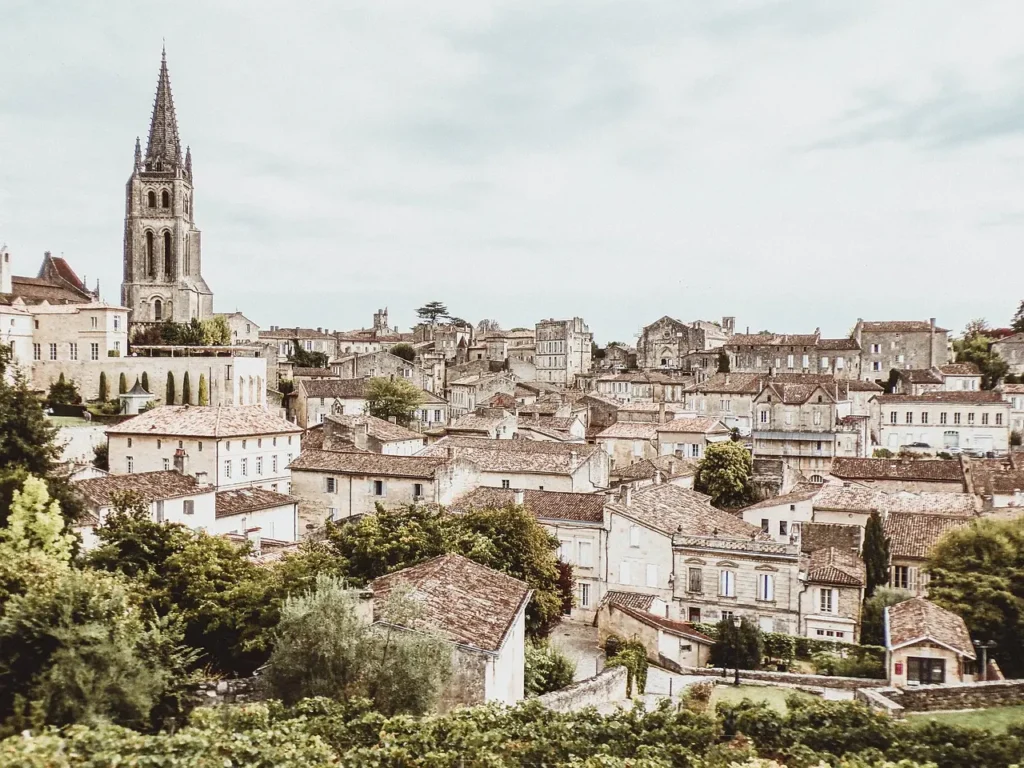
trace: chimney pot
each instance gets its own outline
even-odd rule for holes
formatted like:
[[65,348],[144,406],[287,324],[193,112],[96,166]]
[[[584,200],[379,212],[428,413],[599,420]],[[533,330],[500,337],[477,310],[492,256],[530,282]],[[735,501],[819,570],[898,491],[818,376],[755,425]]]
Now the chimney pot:
[[523,506],[525,498],[524,490],[520,489],[516,489],[514,493],[514,504],[517,506]]

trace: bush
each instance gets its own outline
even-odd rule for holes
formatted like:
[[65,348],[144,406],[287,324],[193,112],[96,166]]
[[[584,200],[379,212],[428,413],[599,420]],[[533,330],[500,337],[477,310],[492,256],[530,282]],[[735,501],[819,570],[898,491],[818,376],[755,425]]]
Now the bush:
[[643,695],[646,688],[648,661],[645,647],[637,640],[626,640],[610,635],[605,644],[605,651],[607,659],[606,668],[621,666],[627,668],[627,696],[632,697],[635,682],[637,694]]
[[796,655],[796,640],[793,636],[782,633],[763,633],[763,638],[764,654],[767,658],[787,667],[792,663]]
[[1024,435],[1022,435],[1021,431],[1015,430],[1011,432],[1010,439],[1010,446],[1021,446],[1024,441]]
[[877,458],[888,459],[894,457],[894,453],[890,450],[884,447],[882,448],[876,448],[873,452],[873,458]]
[[841,653],[821,651],[813,655],[812,660],[818,674],[847,677],[878,678],[885,678],[885,649],[877,646],[866,646],[848,645]]
[[532,642],[525,644],[525,688],[527,695],[538,696],[564,688],[573,682],[576,666],[566,655],[546,641]]
[[64,373],[60,373],[58,380],[50,385],[46,402],[50,407],[59,406],[76,405],[81,402],[81,398],[77,386],[73,381],[66,381]]
[[709,681],[702,681],[689,686],[683,696],[683,706],[690,711],[698,713],[703,713],[707,711],[715,686],[715,682]]

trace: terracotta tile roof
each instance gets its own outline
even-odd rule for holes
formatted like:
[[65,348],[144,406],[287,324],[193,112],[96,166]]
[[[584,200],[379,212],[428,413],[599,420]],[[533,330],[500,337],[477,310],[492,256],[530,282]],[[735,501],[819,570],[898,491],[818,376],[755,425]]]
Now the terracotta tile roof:
[[972,518],[938,515],[894,512],[888,515],[884,523],[885,534],[890,539],[890,550],[892,558],[904,558],[925,559],[934,545],[946,532],[964,527],[971,523]]
[[14,298],[20,298],[27,304],[36,304],[46,301],[52,304],[70,304],[89,303],[93,297],[85,295],[69,286],[56,284],[46,279],[12,276],[12,291],[10,295]]
[[973,363],[953,363],[939,367],[940,372],[947,376],[980,376],[981,373],[977,365]]
[[[601,494],[592,494],[528,490],[523,490],[523,507],[537,518],[545,519],[600,523],[604,521],[604,508],[607,497]],[[471,509],[502,508],[515,504],[516,490],[484,487],[479,487],[456,500],[449,509],[459,512]]]
[[472,413],[458,418],[447,426],[448,432],[459,431],[481,432],[486,434],[490,434],[506,420],[509,416],[488,416]]
[[329,378],[305,381],[301,382],[301,387],[309,398],[365,398],[366,387],[368,378],[346,379]]
[[655,599],[659,599],[656,595],[642,593],[611,590],[606,592],[598,608],[610,603],[620,606],[625,606],[644,611],[649,611],[652,607]]
[[861,458],[834,458],[830,472],[832,476],[845,480],[897,480],[964,483],[963,469],[959,460],[916,460]]
[[437,470],[445,464],[445,459],[419,456],[398,456],[366,452],[309,450],[303,449],[299,456],[290,463],[289,468],[293,471],[311,471],[342,474],[363,475],[379,477],[404,477],[431,480],[435,477]]
[[516,472],[550,474],[568,474],[573,472],[603,449],[596,445],[528,440],[504,440],[457,436],[448,436],[427,447],[417,454],[421,457],[447,457],[449,447],[453,449],[454,455],[464,458],[477,465],[482,472]]
[[858,525],[851,525],[820,523],[803,523],[801,529],[801,548],[803,552],[811,552],[832,547],[843,550],[854,549],[860,549],[860,535],[862,528]]
[[769,498],[743,508],[741,512],[760,509],[799,503],[813,498],[820,490],[821,486],[817,484],[805,483],[800,483],[793,488],[789,493],[775,497]]
[[886,495],[876,489],[862,486],[839,483],[826,483],[815,497],[813,503],[815,509],[869,513],[874,511],[883,512]]
[[909,493],[885,494],[883,500],[883,505],[886,511],[890,513],[898,512],[916,514],[924,514],[971,517],[975,515],[975,498],[972,494],[961,493],[925,492],[913,494]]
[[302,429],[296,425],[280,418],[257,406],[170,406],[164,405],[107,428],[107,435],[129,435],[180,436],[222,438],[272,434],[302,433]]
[[676,478],[693,476],[696,472],[698,461],[681,458],[671,455],[667,455],[651,459],[646,459],[614,470],[610,473],[619,481],[630,481],[652,479],[657,471],[661,472],[664,479],[669,480]]
[[657,432],[690,433],[710,434],[719,433],[728,433],[732,431],[718,419],[709,417],[682,417],[656,425]]
[[184,475],[174,470],[118,475],[111,475],[76,481],[74,487],[92,507],[110,506],[113,494],[129,491],[137,493],[147,502],[176,498],[214,492],[213,486],[199,483],[194,476]]
[[[929,332],[931,328],[929,321],[865,321],[862,325],[862,331],[870,333],[916,333]],[[947,330],[936,326],[935,331],[941,333],[947,333]]]
[[338,376],[332,372],[331,368],[312,368],[300,367],[298,368],[293,368],[292,373],[293,377],[308,377],[331,378],[338,378]]
[[820,337],[816,334],[733,334],[725,344],[726,347],[745,346],[792,346],[811,347],[816,346]]
[[491,407],[496,407],[505,408],[510,410],[514,408],[516,403],[514,396],[508,393],[498,392],[491,396],[485,403],[487,405]]
[[940,403],[961,404],[965,405],[1004,402],[997,391],[986,390],[984,391],[940,391],[928,392],[916,395],[903,394],[899,395],[880,395],[874,398],[879,404]]
[[1024,394],[1024,384],[1004,384],[999,385],[999,391],[1009,394]]
[[511,626],[531,595],[531,591],[526,583],[457,555],[447,554],[379,578],[370,583],[374,594],[375,619],[379,620],[385,601],[392,590],[401,585],[411,590],[408,597],[420,606],[422,613],[414,624],[419,627],[428,627],[453,642],[490,652],[497,652],[502,648]]
[[994,494],[1003,495],[1011,495],[1018,491],[1024,491],[1024,463],[1013,457],[1014,462],[1021,468],[1016,468],[1009,457],[1005,459],[982,460],[976,459],[971,461],[970,465],[973,475],[975,491],[990,496]]
[[846,382],[847,389],[852,392],[855,391],[884,392],[884,387],[874,381],[850,380]]
[[818,350],[831,351],[845,351],[843,350],[855,351],[860,350],[860,346],[856,340],[852,338],[840,338],[836,339],[819,339],[817,345]]
[[310,339],[333,340],[333,335],[314,329],[294,327],[296,328],[278,328],[275,330],[259,330],[259,338],[264,339],[277,339],[290,340],[299,338],[304,339]]
[[761,374],[743,373],[716,373],[704,382],[696,385],[692,391],[703,393],[731,393],[756,395],[761,391],[765,377]]
[[254,487],[220,491],[216,495],[216,518],[219,518],[252,512],[260,510],[296,504],[298,500],[291,496],[255,486]]
[[611,605],[615,608],[643,623],[681,637],[710,645],[714,644],[714,640],[696,629],[689,623],[671,620],[651,613],[645,610],[641,610],[612,601]]
[[934,367],[929,369],[909,369],[900,371],[899,376],[910,384],[929,384],[942,385],[944,380],[942,373]]
[[717,509],[710,504],[709,497],[694,491],[669,484],[650,486],[633,491],[629,506],[620,498],[609,501],[609,509],[636,520],[653,529],[669,535],[680,533],[686,535],[736,537],[752,540],[762,533],[759,527],[748,524],[735,516]]
[[650,422],[616,422],[597,434],[596,439],[626,439],[654,441],[657,437],[657,424]]
[[861,587],[866,584],[865,565],[855,549],[848,549],[833,547],[814,550],[810,554],[807,575],[807,582]]
[[970,659],[975,659],[975,654],[966,624],[960,616],[942,608],[930,601],[923,598],[913,598],[886,608],[885,620],[887,647],[890,651],[918,642],[929,640],[941,644]]
[[368,414],[358,415],[329,415],[324,420],[351,429],[366,424],[368,436],[381,442],[398,442],[414,440],[423,441],[423,435],[401,426]]

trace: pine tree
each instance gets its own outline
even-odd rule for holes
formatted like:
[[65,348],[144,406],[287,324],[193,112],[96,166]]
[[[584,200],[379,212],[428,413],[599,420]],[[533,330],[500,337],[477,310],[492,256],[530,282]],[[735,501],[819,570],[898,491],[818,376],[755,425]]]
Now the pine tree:
[[122,371],[119,378],[119,394],[125,394],[128,390],[126,374]]
[[108,389],[107,380],[105,372],[101,372],[99,378],[99,400],[102,402],[106,402],[109,394]]
[[182,405],[191,405],[191,394],[189,373],[186,371],[183,376],[182,391]]
[[173,372],[168,371],[167,378],[165,398],[165,405],[173,405],[175,402],[175,384]]
[[873,512],[866,523],[862,553],[866,569],[867,580],[865,597],[872,596],[876,588],[886,585],[888,581],[890,550],[890,543],[884,532],[881,518],[877,512]]
[[198,405],[203,406],[209,406],[209,396],[207,383],[205,374],[200,374],[198,389]]
[[149,380],[147,372],[143,372],[141,379],[141,385],[147,392],[151,392],[149,385]]

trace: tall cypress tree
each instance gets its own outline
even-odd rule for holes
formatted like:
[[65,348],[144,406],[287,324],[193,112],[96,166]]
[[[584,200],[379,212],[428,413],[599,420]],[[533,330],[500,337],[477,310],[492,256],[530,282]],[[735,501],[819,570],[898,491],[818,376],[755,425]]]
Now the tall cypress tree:
[[109,394],[108,389],[107,380],[105,372],[101,371],[99,378],[99,400],[102,402],[106,402]]
[[182,390],[181,396],[183,405],[191,405],[191,395],[189,374],[186,370],[183,377]]
[[198,390],[198,405],[203,406],[209,406],[209,395],[207,382],[204,374],[201,374],[199,379]]
[[144,371],[141,378],[141,385],[147,392],[151,392],[149,386],[149,382],[148,373]]
[[878,586],[885,586],[888,582],[890,551],[890,541],[885,535],[881,518],[877,512],[873,512],[866,523],[862,555],[865,565],[867,578],[866,591],[866,597],[870,597]]
[[168,371],[167,376],[165,399],[165,405],[173,405],[175,402],[175,383],[174,376],[172,371]]
[[128,390],[127,380],[125,372],[121,372],[119,379],[119,394],[125,394]]

